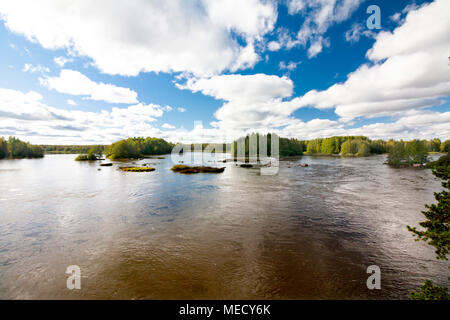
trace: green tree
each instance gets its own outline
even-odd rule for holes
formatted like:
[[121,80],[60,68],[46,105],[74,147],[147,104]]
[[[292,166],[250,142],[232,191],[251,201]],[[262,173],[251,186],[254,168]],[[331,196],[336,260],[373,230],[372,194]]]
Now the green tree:
[[408,160],[410,164],[417,163],[423,163],[427,162],[428,151],[424,142],[416,139],[411,141],[406,142],[406,144],[405,148],[408,156]]
[[395,143],[391,149],[388,156],[388,164],[394,167],[399,167],[405,165],[407,162],[407,154],[405,148],[404,142],[400,140],[400,142]]
[[429,141],[429,151],[432,152],[438,152],[440,151],[441,141],[440,139],[436,138]]
[[7,143],[1,136],[0,139],[0,159],[6,158],[8,154],[8,148]]
[[[427,219],[419,224],[425,230],[419,230],[415,227],[406,226],[407,228],[416,237],[416,241],[422,240],[435,248],[436,258],[440,260],[447,260],[450,248],[450,198],[449,194],[450,184],[450,173],[449,154],[445,159],[439,162],[440,166],[435,167],[432,172],[437,177],[443,180],[442,185],[445,189],[438,193],[434,193],[437,204],[426,205],[427,210],[422,212]],[[449,296],[447,292],[447,288],[436,286],[429,280],[426,280],[419,292],[412,293],[411,296],[414,299],[443,299],[448,300]]]
[[363,156],[361,157],[370,156],[371,152],[370,146],[368,142],[364,141],[359,141],[357,142],[358,146],[358,150],[356,154],[358,156]]
[[440,147],[440,151],[443,152],[450,152],[450,140],[445,140],[445,141],[441,143]]
[[152,138],[131,138],[124,140],[119,141],[109,146],[105,151],[106,156],[112,159],[132,159],[139,158],[146,155],[155,155],[166,154],[171,152],[173,148],[173,144],[168,142],[163,139],[157,138]]
[[339,144],[337,139],[335,138],[337,137],[333,137],[329,138],[323,139],[321,146],[321,153],[326,154],[335,154],[339,153]]
[[43,148],[24,142],[14,137],[9,137],[7,144],[7,157],[12,158],[34,158],[43,157],[44,153],[43,152]]
[[321,151],[321,147],[322,139],[316,139],[308,142],[307,147],[307,153],[313,154],[322,152]]

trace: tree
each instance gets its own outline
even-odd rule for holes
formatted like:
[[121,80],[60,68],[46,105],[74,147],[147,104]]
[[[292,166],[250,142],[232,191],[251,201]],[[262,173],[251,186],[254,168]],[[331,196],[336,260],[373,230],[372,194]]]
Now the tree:
[[[421,231],[407,225],[407,229],[416,237],[416,241],[422,240],[435,248],[436,258],[440,260],[447,260],[450,248],[450,198],[449,194],[450,184],[450,170],[449,155],[442,161],[438,162],[439,166],[435,167],[432,172],[437,177],[443,180],[442,185],[445,189],[438,193],[434,193],[437,204],[426,205],[427,211],[421,211],[427,219],[419,225],[425,229]],[[426,280],[419,292],[412,293],[411,296],[414,299],[443,299],[447,300],[450,297],[447,292],[447,288],[436,286],[429,280]]]
[[8,154],[7,142],[2,138],[0,136],[0,159],[6,158]]
[[399,167],[405,164],[407,156],[405,148],[403,141],[402,141],[395,143],[391,149],[388,156],[388,164],[394,167]]
[[321,153],[326,154],[338,154],[339,152],[339,146],[336,137],[333,137],[329,138],[323,139],[321,146]]
[[409,164],[414,164],[419,163],[421,164],[427,162],[428,151],[424,142],[416,139],[417,140],[407,141],[405,147]]
[[157,138],[131,138],[119,141],[115,143],[108,147],[105,151],[106,156],[112,159],[132,159],[139,158],[145,155],[153,155],[166,154],[171,152],[173,148],[173,144],[168,142],[163,139]]
[[437,138],[435,138],[429,141],[429,151],[432,152],[440,152],[441,140]]
[[[13,158],[34,158],[43,157],[44,153],[43,149],[39,146],[32,145],[26,142],[24,142],[14,137],[9,137],[7,142],[3,139],[1,139],[0,144],[0,158],[4,157]],[[5,146],[6,143],[6,148]]]
[[388,162],[391,166],[396,167],[400,167],[409,166],[413,164],[422,164],[428,162],[428,153],[427,148],[424,142],[419,140],[413,140],[406,142],[401,141],[399,142],[395,142],[394,146],[390,150],[388,158]]
[[441,143],[440,147],[440,151],[443,152],[450,152],[450,140],[445,140],[445,141]]
[[307,153],[313,154],[322,152],[321,151],[321,147],[322,139],[316,139],[308,142],[307,147]]
[[356,154],[357,156],[361,156],[363,157],[368,156],[372,153],[370,151],[370,146],[367,142],[363,141],[359,141],[358,144],[358,150]]

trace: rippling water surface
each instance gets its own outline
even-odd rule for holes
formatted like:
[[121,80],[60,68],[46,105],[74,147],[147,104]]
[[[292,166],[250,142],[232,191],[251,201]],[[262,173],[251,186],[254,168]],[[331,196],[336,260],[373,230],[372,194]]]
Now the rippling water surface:
[[[0,298],[135,299],[199,299],[203,298],[274,299],[292,298],[301,299],[408,298],[408,292],[422,284],[425,277],[444,285],[448,276],[447,263],[436,261],[432,248],[423,243],[416,243],[405,225],[417,225],[423,218],[424,204],[434,202],[433,192],[441,190],[440,181],[433,177],[430,170],[393,169],[383,165],[384,155],[365,158],[321,158],[305,157],[281,162],[280,174],[273,176],[260,176],[258,170],[240,168],[229,162],[223,174],[179,175],[168,170],[173,164],[169,156],[164,159],[144,159],[138,163],[151,163],[157,170],[149,173],[130,173],[118,171],[116,166],[99,168],[99,164],[74,162],[74,155],[48,155],[44,159],[0,161]],[[366,286],[366,267],[377,264],[381,269],[381,290],[369,291]],[[78,265],[81,269],[81,290],[67,290],[65,269],[70,265]],[[308,168],[296,167],[293,163],[308,162]]]

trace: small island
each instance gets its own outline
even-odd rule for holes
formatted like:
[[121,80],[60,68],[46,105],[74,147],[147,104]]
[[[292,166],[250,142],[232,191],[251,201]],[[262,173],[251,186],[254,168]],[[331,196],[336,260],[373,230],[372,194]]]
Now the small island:
[[118,168],[122,171],[129,172],[150,172],[155,171],[155,168],[149,167],[120,167]]
[[101,160],[102,151],[94,147],[92,147],[88,152],[87,154],[81,154],[75,158],[75,161],[96,161]]
[[171,168],[172,172],[176,172],[184,174],[207,173],[220,173],[224,172],[225,168],[225,167],[220,168],[201,166],[194,166],[180,165],[176,165]]

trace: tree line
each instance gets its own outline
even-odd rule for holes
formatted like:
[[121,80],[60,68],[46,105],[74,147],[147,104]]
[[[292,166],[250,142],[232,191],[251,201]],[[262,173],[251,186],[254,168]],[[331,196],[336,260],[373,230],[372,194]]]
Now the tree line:
[[41,145],[41,146],[46,154],[88,154],[91,149],[95,149],[97,151],[95,152],[102,151],[99,153],[103,153],[107,146],[105,145]]
[[0,136],[0,159],[11,158],[40,158],[44,156],[44,151],[42,147],[25,142],[22,141],[14,137],[10,137],[6,140]]
[[[279,152],[280,156],[293,156],[305,154],[312,155],[331,155],[354,156],[369,156],[375,154],[380,154],[396,152],[400,149],[399,145],[403,145],[407,151],[406,156],[409,157],[408,163],[413,162],[418,162],[423,160],[423,154],[430,152],[446,152],[450,151],[450,139],[443,142],[438,139],[427,140],[397,141],[391,139],[387,141],[379,139],[377,140],[372,140],[364,136],[336,136],[327,138],[319,138],[311,140],[302,140],[291,138],[279,138]],[[268,155],[270,155],[271,138],[271,134],[263,135],[252,133],[233,142],[231,147],[233,156],[236,156],[238,141],[244,141],[245,145],[245,153],[247,157],[249,153],[249,141],[256,138],[259,154],[259,137],[266,138],[267,142]],[[402,157],[406,155],[401,153]]]

